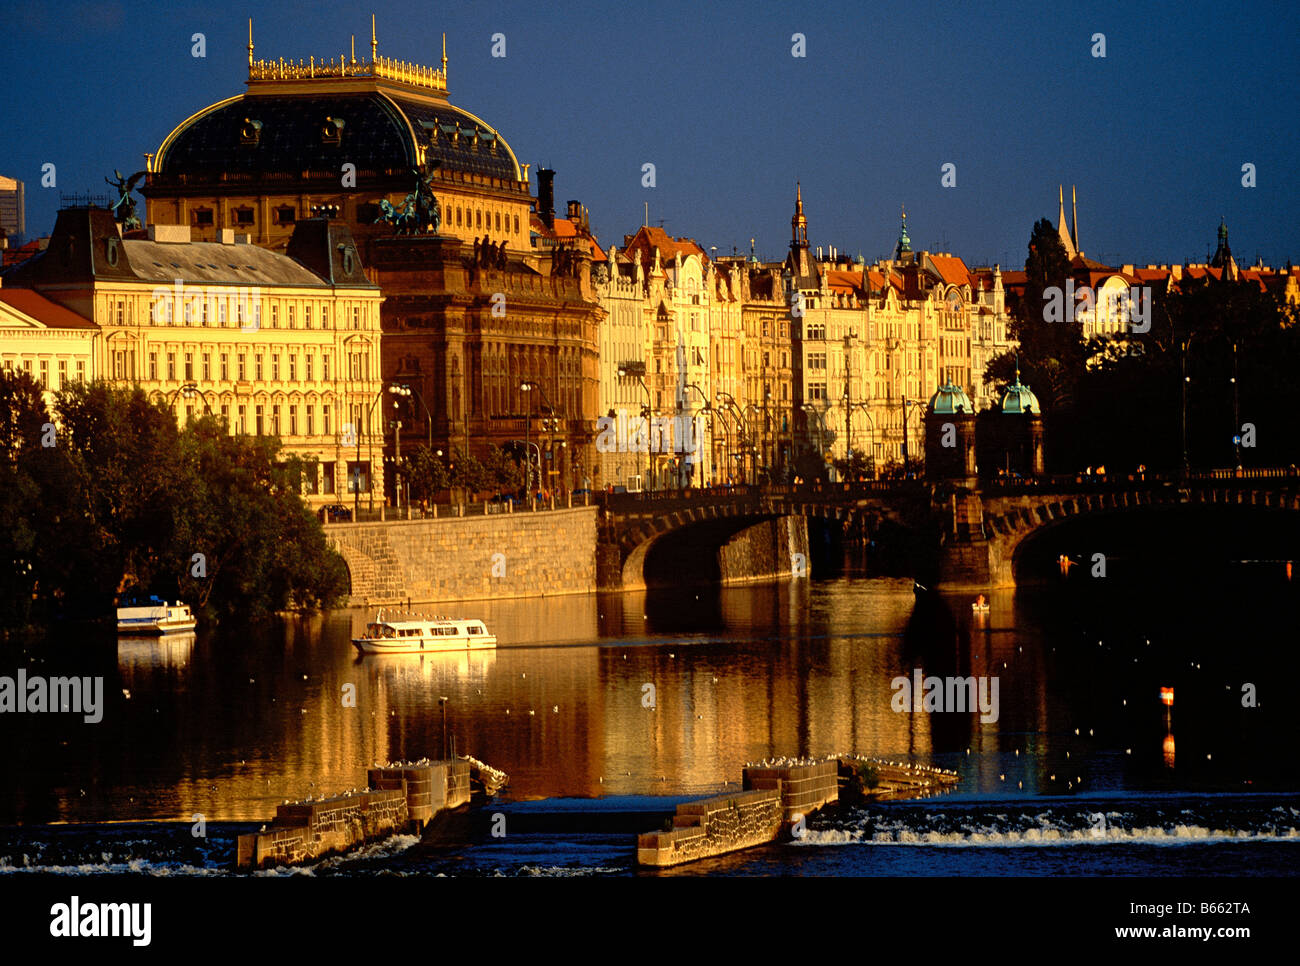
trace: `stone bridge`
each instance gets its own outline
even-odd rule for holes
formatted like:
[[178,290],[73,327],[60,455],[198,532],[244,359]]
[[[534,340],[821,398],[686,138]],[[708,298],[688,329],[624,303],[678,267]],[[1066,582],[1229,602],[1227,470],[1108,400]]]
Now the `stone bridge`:
[[[643,588],[651,555],[674,546],[715,549],[717,566],[703,574],[726,582],[786,575],[798,570],[797,553],[807,554],[806,519],[819,517],[844,530],[872,536],[886,520],[913,532],[927,549],[927,559],[917,560],[917,577],[950,589],[1014,587],[1018,558],[1028,539],[1073,518],[1186,506],[1245,506],[1267,511],[1300,511],[1300,476],[1294,468],[1208,471],[1177,478],[1146,474],[1122,477],[1054,476],[1008,484],[984,481],[973,487],[954,482],[893,481],[741,487],[599,495],[601,510],[597,556],[598,584],[605,589]],[[685,562],[692,554],[679,553],[673,559]]]

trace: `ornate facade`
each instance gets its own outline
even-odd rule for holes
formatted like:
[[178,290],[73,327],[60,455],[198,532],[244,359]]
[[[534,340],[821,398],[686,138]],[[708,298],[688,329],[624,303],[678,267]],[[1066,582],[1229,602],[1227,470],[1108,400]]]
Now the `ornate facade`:
[[138,387],[176,407],[180,423],[208,411],[225,419],[232,433],[280,436],[284,455],[301,457],[308,465],[303,494],[315,505],[382,495],[382,481],[373,471],[381,453],[380,418],[374,407],[380,388],[379,324],[381,293],[366,279],[346,227],[319,219],[300,222],[287,248],[292,258],[237,241],[229,231],[222,242],[191,242],[185,226],[155,226],[145,238],[123,238],[109,211],[93,207],[61,210],[48,249],[5,273],[5,288],[25,287],[92,324],[97,333],[87,376]]
[[369,59],[354,55],[293,61],[255,59],[250,25],[247,91],[196,112],[170,133],[150,160],[145,193],[150,220],[179,220],[205,238],[227,228],[248,233],[254,244],[275,250],[286,246],[294,223],[325,205],[352,233],[369,278],[383,288],[381,383],[396,390],[380,426],[390,466],[401,441],[428,442],[451,458],[460,448],[482,457],[489,443],[528,449],[547,489],[581,486],[591,475],[597,396],[596,343],[599,314],[587,273],[590,260],[600,254],[589,234],[561,239],[553,209],[551,172],[539,172],[539,200],[531,195],[527,171],[498,130],[449,100],[445,40],[440,68],[395,62],[380,55],[372,18]]

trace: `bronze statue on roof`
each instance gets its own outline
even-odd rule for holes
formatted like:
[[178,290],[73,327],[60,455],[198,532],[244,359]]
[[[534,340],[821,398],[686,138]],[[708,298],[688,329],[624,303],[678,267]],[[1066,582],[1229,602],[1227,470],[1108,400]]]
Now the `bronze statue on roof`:
[[141,223],[136,214],[136,202],[131,196],[131,192],[135,189],[140,180],[146,176],[146,171],[139,171],[125,179],[119,170],[115,170],[116,181],[105,178],[105,182],[119,191],[119,199],[110,207],[115,219],[127,231],[141,228]]

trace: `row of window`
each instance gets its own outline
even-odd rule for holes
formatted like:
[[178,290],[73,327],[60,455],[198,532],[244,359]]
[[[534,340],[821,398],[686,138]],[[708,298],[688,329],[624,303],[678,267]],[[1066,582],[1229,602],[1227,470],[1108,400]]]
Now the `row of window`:
[[[167,380],[237,382],[262,381],[267,377],[266,352],[254,353],[251,368],[247,352],[238,352],[232,361],[231,354],[224,352],[217,354],[215,371],[213,353],[175,352],[151,352],[148,356],[148,380],[153,381]],[[335,377],[365,382],[371,379],[371,351],[346,352],[344,362],[344,371],[334,374],[332,365],[333,353],[326,349],[320,356],[320,375],[322,381],[328,382]],[[111,377],[120,380],[137,378],[135,349],[112,350],[109,358]],[[288,382],[299,382],[299,355],[290,352],[285,358],[286,365],[282,370],[280,353],[270,353],[270,380],[280,382],[282,374]],[[306,353],[302,359],[301,382],[315,382],[315,353]]]
[[[446,212],[447,225],[483,230],[486,215],[486,228],[490,231],[511,232],[511,216],[506,214],[503,221],[502,213],[460,206],[455,206]],[[256,209],[246,205],[231,209],[230,218],[233,227],[253,227],[256,223]],[[191,209],[191,224],[198,228],[215,228],[215,210],[207,207]],[[297,211],[293,206],[284,205],[273,208],[272,215],[274,223],[280,226],[293,226],[297,219]],[[380,207],[376,202],[358,205],[357,216],[359,221],[372,223],[379,219]],[[513,234],[520,235],[520,219],[517,214],[513,218]]]
[[[33,360],[29,358],[18,360],[15,366],[15,359],[7,358],[0,362],[0,367],[7,372],[20,370],[33,377],[43,388],[61,390],[66,387],[69,376],[69,360],[56,360],[55,381],[51,383],[50,372],[50,360],[46,359]],[[86,378],[86,364],[84,360],[76,360],[74,371],[76,380],[84,382]]]
[[[181,355],[181,377],[186,381],[198,379],[210,382],[213,378],[212,353],[199,354],[199,370],[195,368],[196,353],[186,352]],[[357,380],[369,379],[369,353],[347,353],[348,377]],[[234,381],[243,382],[249,379],[248,354],[241,351],[235,355]],[[231,381],[231,353],[220,353],[218,357],[217,381]],[[290,352],[285,358],[287,363],[284,371],[287,381],[299,382],[299,355]],[[165,355],[165,379],[173,381],[178,378],[178,353],[168,351]],[[315,354],[308,353],[303,356],[302,381],[311,382],[315,380]],[[253,380],[261,382],[264,378],[266,353],[254,353],[252,371]],[[272,381],[280,381],[282,372],[280,353],[270,353],[270,377]],[[160,380],[160,353],[150,353],[148,379],[155,381]],[[327,350],[320,355],[322,381],[330,381],[332,352]],[[114,353],[123,357],[127,353]]]
[[[331,406],[325,403],[319,407],[319,422],[316,405],[307,403],[301,408],[296,404],[271,404],[268,419],[267,406],[239,404],[234,406],[235,419],[231,420],[232,405],[224,401],[220,405],[220,416],[227,423],[234,434],[247,434],[251,431],[255,435],[290,436],[316,436],[318,427],[322,436],[333,436]],[[197,418],[199,406],[195,404],[186,404],[186,418]],[[252,423],[248,420],[252,408]],[[288,416],[282,421],[282,412]]]
[[[261,300],[247,288],[242,288],[231,294],[207,290],[206,295],[183,296],[178,300],[169,295],[157,297],[152,302],[149,314],[150,323],[156,325],[210,326],[223,327],[229,324],[242,328],[249,324],[259,328],[264,317]],[[297,303],[285,304],[283,317],[288,329],[296,329],[300,316],[305,330],[316,327],[312,303],[303,304],[299,315]],[[373,310],[357,305],[342,308],[344,319],[351,329],[369,328],[373,320]],[[134,324],[134,301],[117,300],[112,309],[112,316],[117,326]],[[270,328],[281,328],[280,302],[271,301],[268,310]],[[331,325],[330,305],[326,303],[319,306],[319,329],[329,329]]]

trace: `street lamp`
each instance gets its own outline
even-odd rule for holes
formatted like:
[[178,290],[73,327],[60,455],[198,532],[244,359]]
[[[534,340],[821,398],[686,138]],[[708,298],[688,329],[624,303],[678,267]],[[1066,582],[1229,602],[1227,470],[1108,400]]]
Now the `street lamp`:
[[871,472],[872,478],[875,479],[874,437],[875,433],[874,424],[874,420],[871,415],[868,403],[864,401],[849,404],[852,408],[861,409],[868,422],[869,429],[868,444],[868,449],[864,454],[870,462]]
[[1181,343],[1180,355],[1181,361],[1182,403],[1182,477],[1185,482],[1190,475],[1190,464],[1188,451],[1187,428],[1187,389],[1189,382],[1189,378],[1187,374],[1187,351],[1197,332],[1191,332]]
[[741,483],[746,484],[748,480],[744,465],[744,448],[750,439],[750,433],[748,425],[740,406],[731,394],[724,392],[717,392],[717,398],[728,406],[735,415],[739,429],[738,436],[741,452],[736,455],[740,463]]
[[802,409],[806,413],[814,417],[818,434],[818,445],[817,452],[818,460],[824,467],[825,457],[825,423],[823,415],[811,402],[802,404]]
[[[713,425],[713,416],[714,410],[708,396],[699,385],[691,383],[686,385],[685,389],[693,389],[700,395],[704,405],[702,407],[701,412],[708,412],[710,420],[710,446],[711,448],[713,435],[712,429]],[[711,450],[710,452],[710,470],[714,470]],[[701,466],[701,480],[705,478],[704,468]],[[700,446],[700,441],[696,440],[696,449],[698,450]]]
[[[647,404],[644,414],[653,420],[653,404],[652,397],[644,378],[646,369],[644,362],[626,362],[619,366],[617,371],[619,378],[633,377],[637,379],[646,394]],[[649,451],[649,424],[646,428],[647,451]],[[653,459],[648,453],[648,462],[653,467]],[[638,474],[640,472],[639,446],[638,448]],[[653,482],[654,473],[652,468],[649,474]]]
[[428,445],[431,451],[433,447],[433,425],[431,413],[420,391],[407,383],[390,386],[389,391],[397,395],[409,398],[413,396],[419,400],[425,412],[428,429]]
[[[543,404],[550,413],[549,420],[544,421],[544,427],[548,433],[548,452],[553,463],[555,446],[554,435],[559,419],[556,415],[556,410],[540,383],[535,381],[521,382],[521,389],[528,391],[537,390],[541,396]],[[539,449],[539,483],[542,472],[542,468]],[[549,471],[558,475],[558,471],[553,470]],[[529,420],[531,420],[531,406],[529,412]],[[567,449],[567,440],[563,444]]]
[[183,384],[170,394],[167,401],[168,408],[173,408],[179,396],[183,395],[188,399],[198,394],[202,399],[206,413],[212,415],[213,411],[208,401],[208,394],[194,382],[188,382]]

